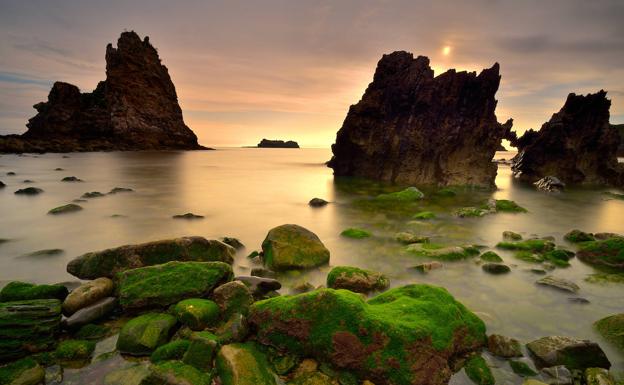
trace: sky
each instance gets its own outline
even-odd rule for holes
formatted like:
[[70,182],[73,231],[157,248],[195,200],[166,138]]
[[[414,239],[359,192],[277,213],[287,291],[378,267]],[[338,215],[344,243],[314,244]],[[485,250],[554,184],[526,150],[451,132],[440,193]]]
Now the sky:
[[213,0],[182,1],[0,0],[0,134],[23,133],[26,121],[36,113],[32,105],[45,100],[53,82],[59,80],[77,85],[84,92],[91,92],[99,81],[105,79],[105,46],[116,41],[123,30],[135,30],[141,37],[148,35],[152,44],[156,47],[175,84],[186,124],[198,135],[200,143],[215,147],[253,145],[263,138],[296,140],[304,147],[329,147],[333,142],[351,104],[357,103],[372,79],[377,61],[385,53],[402,50],[429,57],[437,75],[450,68],[477,72],[499,61],[502,77],[496,113],[500,123],[511,117],[519,134],[530,128],[538,128],[561,108],[569,92],[586,93],[606,89],[611,100],[611,123],[624,123],[624,0],[465,0],[461,1],[321,0]]

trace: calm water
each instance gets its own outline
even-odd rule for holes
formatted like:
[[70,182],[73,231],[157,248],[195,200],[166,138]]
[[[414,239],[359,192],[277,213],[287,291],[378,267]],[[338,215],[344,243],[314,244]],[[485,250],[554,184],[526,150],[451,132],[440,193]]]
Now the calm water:
[[[510,253],[498,252],[512,268],[512,273],[502,276],[486,275],[474,261],[446,263],[444,268],[425,275],[406,269],[422,260],[406,254],[392,236],[399,231],[410,231],[429,236],[433,242],[453,244],[477,243],[492,247],[501,240],[501,231],[510,230],[526,235],[555,236],[558,244],[566,245],[561,236],[574,227],[593,232],[624,232],[624,201],[607,200],[600,189],[573,190],[560,195],[543,194],[513,180],[508,166],[500,165],[497,180],[498,190],[492,193],[463,193],[454,198],[428,200],[420,207],[438,213],[438,219],[423,223],[409,220],[413,212],[383,212],[368,208],[362,201],[390,188],[356,181],[334,181],[330,170],[323,163],[331,157],[328,149],[223,149],[209,152],[133,153],[103,153],[71,154],[67,159],[56,153],[36,157],[7,155],[0,156],[0,179],[8,186],[0,191],[0,238],[10,239],[0,245],[0,286],[11,280],[51,283],[76,279],[65,273],[66,262],[85,252],[122,245],[187,235],[199,235],[209,238],[232,236],[241,239],[248,248],[239,253],[235,266],[236,273],[248,273],[253,264],[244,256],[259,247],[269,228],[286,223],[296,223],[314,231],[330,250],[332,265],[346,264],[382,271],[390,277],[393,286],[419,282],[444,286],[457,298],[482,317],[488,327],[488,333],[500,333],[517,338],[524,342],[547,335],[566,335],[598,341],[607,353],[616,371],[624,371],[624,357],[605,342],[592,329],[591,324],[600,317],[624,311],[624,284],[593,284],[583,280],[595,270],[574,259],[570,268],[556,270],[553,275],[575,281],[581,288],[579,295],[589,300],[591,304],[582,305],[569,302],[571,295],[535,285],[539,277],[527,271],[532,265],[514,259]],[[458,207],[477,204],[490,197],[514,200],[529,210],[529,214],[499,214],[471,219],[454,218],[450,213]],[[84,211],[58,216],[45,214],[52,208],[72,201],[88,191],[106,192],[115,187],[130,187],[136,192],[111,195],[81,203]],[[319,285],[324,283],[328,267],[309,272],[286,274],[280,277],[286,293],[292,285],[304,281]],[[344,239],[338,235],[345,227],[364,227],[374,234],[372,238],[361,240]],[[29,186],[41,187],[45,193],[33,197],[13,195],[14,190]],[[64,249],[61,255],[36,257],[26,255],[39,249]],[[173,215],[187,212],[204,215],[206,219],[191,221],[171,219]],[[335,202],[323,208],[310,208],[307,203],[314,196]],[[518,378],[507,378],[502,371],[497,373],[500,383],[522,383]],[[81,184],[59,182],[65,176],[75,176],[84,180]],[[453,379],[454,383],[466,383],[461,373]],[[497,153],[498,157],[511,158],[511,153]],[[8,171],[16,172],[17,176],[5,176]],[[493,365],[507,365],[492,359]],[[36,183],[23,183],[28,178]]]

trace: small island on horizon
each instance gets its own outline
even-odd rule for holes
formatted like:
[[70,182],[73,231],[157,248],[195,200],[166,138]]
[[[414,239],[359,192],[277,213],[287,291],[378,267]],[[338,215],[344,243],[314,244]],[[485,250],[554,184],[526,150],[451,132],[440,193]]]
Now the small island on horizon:
[[257,148],[300,148],[299,144],[297,142],[290,140],[286,141],[282,140],[272,140],[264,138],[258,143]]

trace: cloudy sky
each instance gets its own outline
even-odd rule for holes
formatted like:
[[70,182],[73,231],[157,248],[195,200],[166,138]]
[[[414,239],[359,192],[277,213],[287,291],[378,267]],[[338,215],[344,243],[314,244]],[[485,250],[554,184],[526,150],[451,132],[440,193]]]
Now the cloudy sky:
[[430,57],[437,75],[448,68],[477,71],[499,61],[502,75],[497,114],[500,122],[512,116],[517,131],[538,127],[562,106],[568,92],[585,93],[606,89],[612,101],[611,123],[624,123],[624,0],[474,0],[466,1],[266,0],[180,1],[0,0],[0,134],[24,133],[26,120],[35,114],[32,105],[46,99],[50,86],[56,79],[72,83],[89,92],[104,78],[106,43],[115,42],[123,30],[134,30],[141,36],[149,35],[175,83],[186,123],[197,133],[202,144],[214,146],[234,146],[255,144],[263,137],[293,139],[305,146],[330,146],[350,104],[356,103],[372,78],[376,63],[383,53],[404,50]]

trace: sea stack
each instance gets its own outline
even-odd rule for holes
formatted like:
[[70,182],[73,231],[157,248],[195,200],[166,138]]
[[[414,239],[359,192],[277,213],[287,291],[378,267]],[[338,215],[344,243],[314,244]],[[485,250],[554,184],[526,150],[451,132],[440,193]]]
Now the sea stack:
[[495,96],[501,79],[498,63],[480,73],[451,70],[435,77],[428,58],[421,55],[415,59],[411,53],[400,51],[383,56],[379,62],[373,79],[359,102],[351,107],[332,147],[333,157],[328,164],[334,171],[334,176],[355,176],[391,182],[422,185],[467,185],[493,187],[497,169],[492,160],[504,137],[511,131],[512,120],[500,125],[495,115],[496,101]]
[[565,103],[561,110],[553,115],[549,121],[543,124],[539,131],[529,130],[513,143],[519,150],[512,163],[512,170],[517,177],[530,182],[534,182],[545,176],[552,175],[569,185],[603,185],[620,186],[624,184],[624,166],[618,164],[617,153],[620,142],[620,137],[617,128],[609,123],[611,101],[606,98],[606,92],[602,90],[594,94],[583,95],[569,94]]
[[81,93],[78,87],[64,82],[55,82],[46,101],[33,106],[39,112],[27,123],[28,131],[21,136],[15,135],[0,137],[0,152],[54,152],[120,150],[168,150],[172,149],[189,150],[203,149],[192,130],[185,125],[175,89],[166,67],[162,65],[156,49],[151,45],[148,36],[142,40],[134,31],[122,33],[115,48],[109,43],[106,49],[106,80],[99,83],[92,93]]

